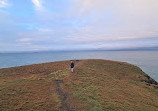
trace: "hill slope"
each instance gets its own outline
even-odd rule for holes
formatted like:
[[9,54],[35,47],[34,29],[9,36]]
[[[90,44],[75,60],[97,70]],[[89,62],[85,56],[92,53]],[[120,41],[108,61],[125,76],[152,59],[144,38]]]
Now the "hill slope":
[[75,66],[74,73],[71,73],[69,67],[70,61],[64,61],[48,63],[32,65],[17,67],[12,68],[0,69],[0,110],[4,111],[11,110],[15,110],[20,111],[24,110],[45,111],[64,111],[103,111],[158,111],[158,88],[157,83],[143,72],[137,67],[126,63],[120,62],[111,61],[103,60],[81,60],[79,61],[75,61]]

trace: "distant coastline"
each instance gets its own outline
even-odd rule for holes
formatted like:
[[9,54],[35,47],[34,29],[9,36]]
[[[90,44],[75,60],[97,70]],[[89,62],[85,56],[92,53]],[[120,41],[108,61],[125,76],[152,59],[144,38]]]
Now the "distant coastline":
[[3,53],[1,54],[6,53],[35,53],[50,52],[79,52],[94,51],[158,51],[158,47],[137,47],[135,48],[125,48],[111,49],[105,49],[101,48],[97,49],[87,49],[81,50],[83,49],[69,50],[42,50],[34,51],[36,50],[30,51],[4,51],[2,52],[1,50],[0,54]]

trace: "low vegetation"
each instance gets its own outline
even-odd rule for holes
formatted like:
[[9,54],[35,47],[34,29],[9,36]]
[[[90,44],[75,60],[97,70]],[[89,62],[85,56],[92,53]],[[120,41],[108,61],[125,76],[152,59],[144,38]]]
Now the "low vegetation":
[[10,68],[0,69],[0,111],[38,111],[69,111],[67,110],[74,111],[158,111],[158,87],[157,82],[144,73],[141,69],[133,65],[127,63],[104,60],[81,60],[79,61],[75,61],[75,66],[74,73],[70,73],[70,61],[64,61],[32,65],[17,67]]

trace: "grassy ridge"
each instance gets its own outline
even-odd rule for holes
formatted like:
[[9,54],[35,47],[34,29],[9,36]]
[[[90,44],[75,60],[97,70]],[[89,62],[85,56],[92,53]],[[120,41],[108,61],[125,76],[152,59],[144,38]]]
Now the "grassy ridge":
[[55,84],[52,82],[53,78],[51,78],[52,73],[61,71],[59,70],[64,70],[69,67],[69,61],[60,61],[62,62],[57,62],[40,64],[32,65],[17,67],[12,68],[0,69],[0,111],[31,111],[29,110],[38,111],[47,111],[45,110],[57,111],[60,105],[60,101],[58,96],[55,91]]
[[78,111],[154,111],[158,110],[158,90],[154,80],[149,77],[137,67],[126,63],[118,62],[103,60],[80,60],[75,66],[75,72],[71,74],[69,66],[70,62],[69,61],[65,61],[49,63],[24,66],[12,68],[0,69],[0,110],[6,111],[8,110],[27,111],[25,110],[43,111],[47,110],[52,111],[56,111],[60,110],[61,102],[59,95],[55,92],[56,84],[52,81],[59,80],[63,80],[64,82],[61,86],[64,92],[66,92],[68,95],[70,106]]
[[111,61],[97,60],[85,60],[77,66],[75,70],[76,74],[76,75],[72,77],[67,79],[65,83],[65,89],[67,89],[67,92],[71,92],[71,104],[77,109],[81,111],[154,111],[158,110],[158,90],[152,87],[156,85],[147,86],[145,82],[141,82],[140,80],[144,78],[145,79],[146,77],[144,73],[138,67],[125,63],[115,62]]

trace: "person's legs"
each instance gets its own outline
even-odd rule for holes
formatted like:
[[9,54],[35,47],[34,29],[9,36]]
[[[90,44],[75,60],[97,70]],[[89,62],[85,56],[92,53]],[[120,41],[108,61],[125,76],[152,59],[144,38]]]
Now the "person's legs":
[[73,68],[71,68],[71,72],[73,72]]

